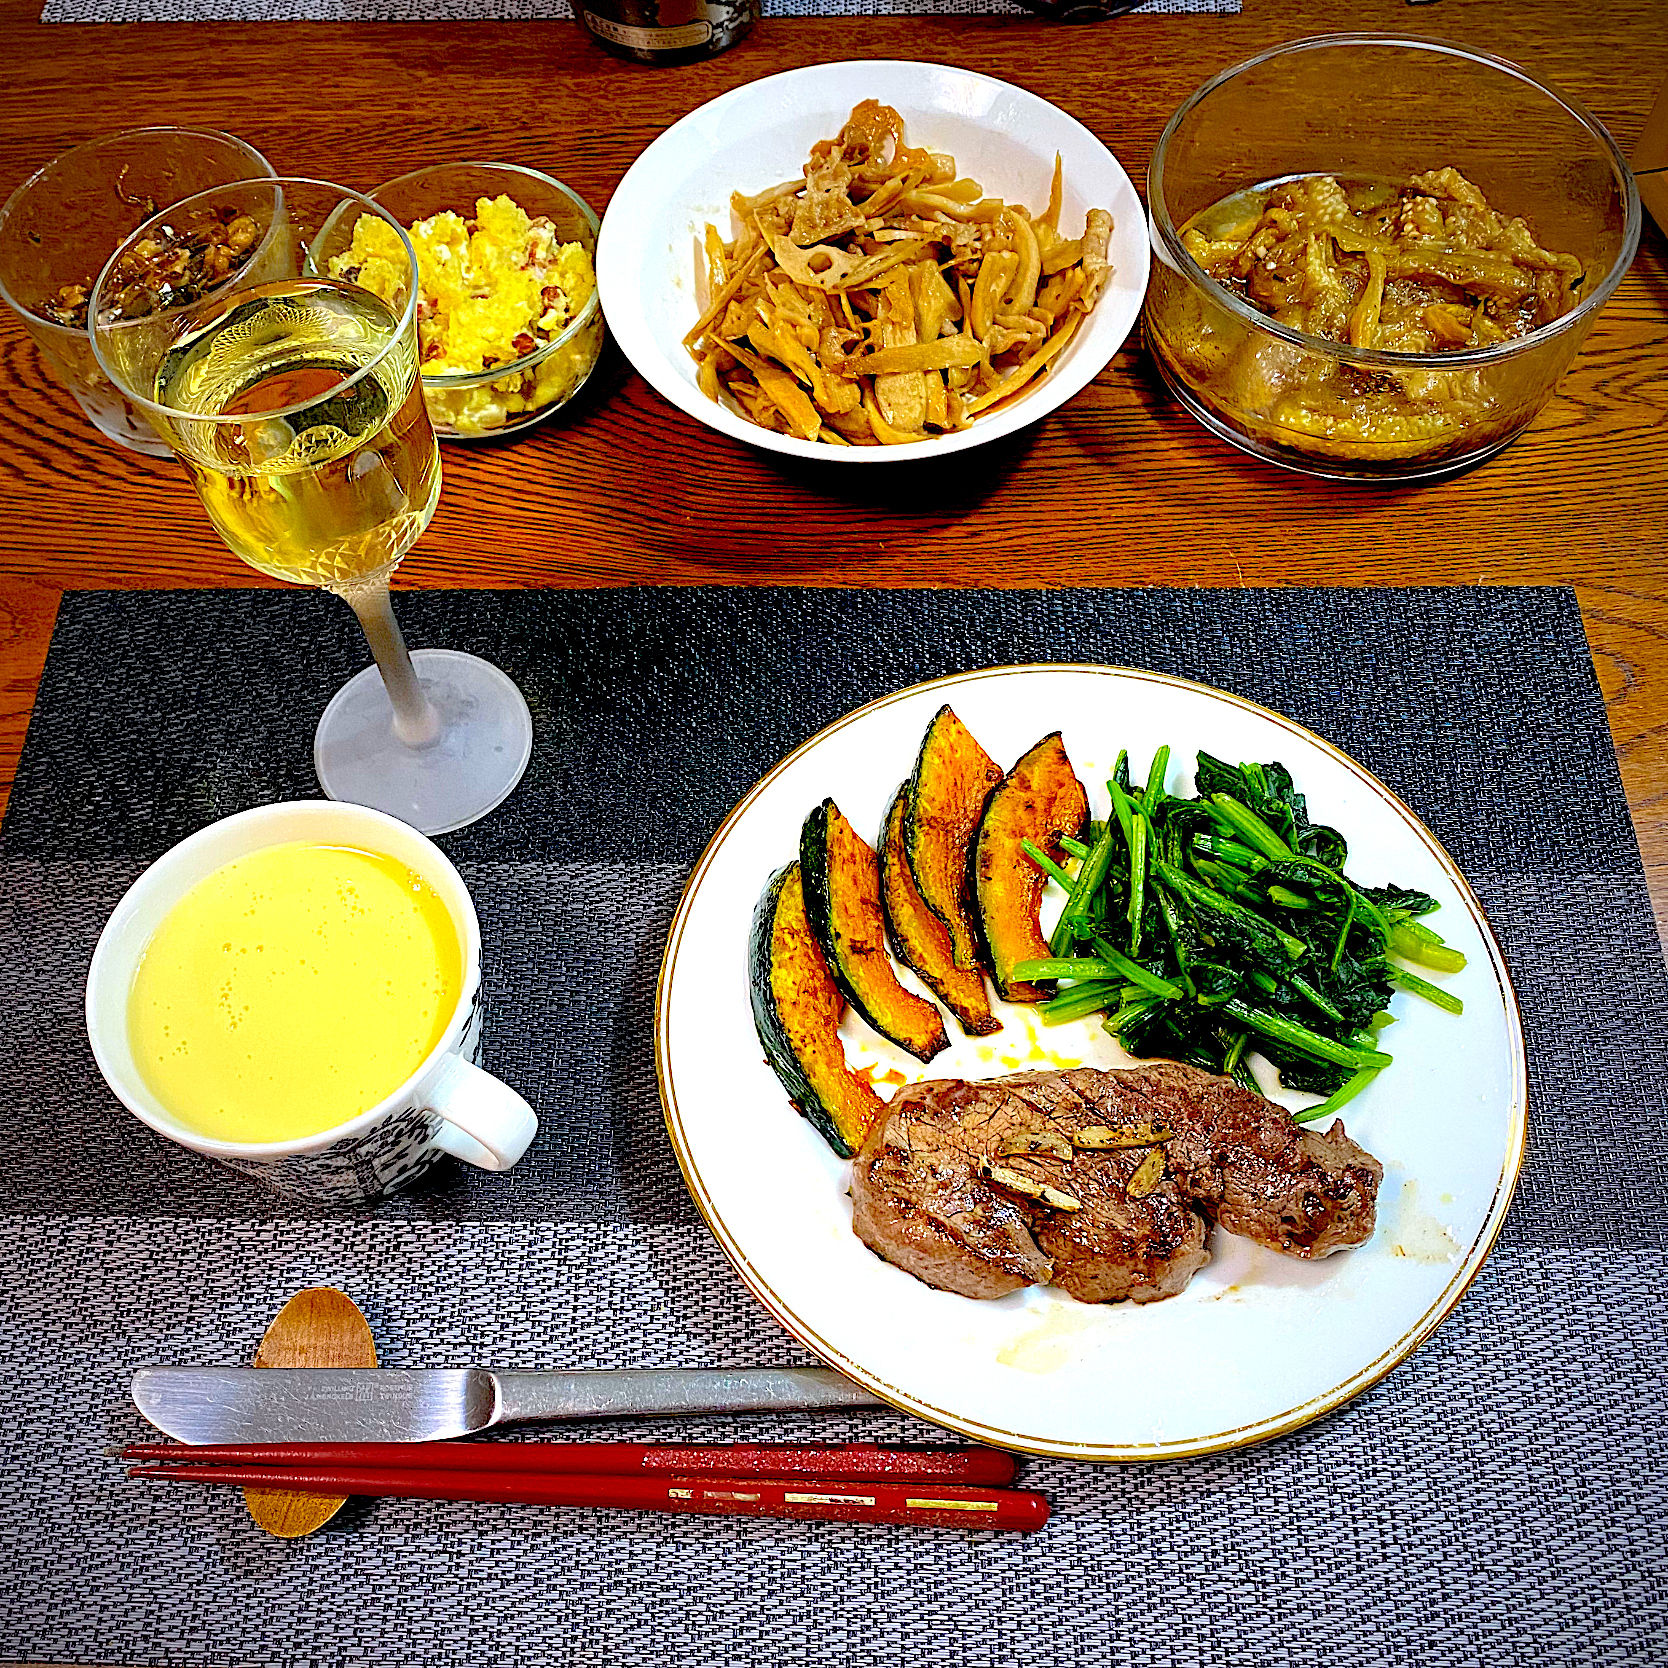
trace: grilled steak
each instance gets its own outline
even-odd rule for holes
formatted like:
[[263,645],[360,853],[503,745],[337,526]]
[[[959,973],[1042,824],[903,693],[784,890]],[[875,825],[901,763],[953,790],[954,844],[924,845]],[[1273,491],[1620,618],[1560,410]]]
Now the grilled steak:
[[1168,1167],[1182,1193],[1223,1228],[1261,1245],[1299,1258],[1319,1258],[1366,1241],[1374,1230],[1377,1189],[1383,1173],[1380,1163],[1347,1136],[1340,1119],[1325,1133],[1294,1124],[1289,1113],[1237,1084],[1173,1062],[1159,1062],[1140,1070],[1155,1098],[1170,1108],[1177,1137],[1166,1149]]
[[872,1250],[933,1286],[977,1298],[996,1298],[1028,1285],[1051,1283],[1054,1267],[1032,1236],[1028,1203],[998,1189],[980,1175],[978,1138],[962,1130],[953,1114],[939,1118],[934,1111],[947,1110],[932,1094],[943,1090],[951,1101],[970,1084],[930,1083],[901,1093],[874,1127],[855,1160],[853,1173],[854,1229]]
[[[853,1168],[854,1231],[878,1254],[936,1287],[975,1297],[997,1297],[1030,1284],[1056,1283],[1084,1301],[1152,1301],[1176,1294],[1208,1258],[1204,1243],[1207,1219],[1287,1254],[1314,1258],[1365,1240],[1372,1232],[1380,1166],[1335,1125],[1326,1136],[1299,1128],[1286,1112],[1230,1081],[1171,1061],[1133,1069],[1025,1073],[984,1082],[930,1081],[903,1089],[872,1129]],[[1157,1149],[1165,1154],[1162,1173],[1148,1157]]]
[[[1129,1182],[1149,1148],[1076,1152],[1072,1137],[1116,1120],[1123,1129],[1146,1115],[1143,1105],[1129,1118],[1102,1093],[1108,1074],[1082,1069],[1060,1073],[1028,1073],[985,1082],[929,1081],[902,1090],[870,1132],[853,1169],[854,1230],[873,1251],[935,1286],[973,1297],[997,1297],[1029,1284],[1058,1283],[1086,1301],[1151,1300],[1175,1294],[1206,1259],[1203,1222],[1166,1179],[1140,1198],[1129,1196]],[[1026,1194],[1048,1188],[1059,1202]]]

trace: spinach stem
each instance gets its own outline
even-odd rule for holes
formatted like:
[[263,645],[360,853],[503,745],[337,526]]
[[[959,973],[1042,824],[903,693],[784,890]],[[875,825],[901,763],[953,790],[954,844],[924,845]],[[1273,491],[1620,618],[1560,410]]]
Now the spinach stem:
[[1021,842],[1023,852],[1047,875],[1058,883],[1069,895],[1074,885],[1073,877],[1047,853],[1028,838]]
[[1097,934],[1092,941],[1097,954],[1121,973],[1125,979],[1156,995],[1171,998],[1179,997],[1183,994],[1182,987],[1153,973],[1130,958]]
[[1354,1098],[1374,1080],[1382,1068],[1368,1067],[1356,1072],[1325,1099],[1315,1105],[1294,1114],[1294,1122],[1301,1124],[1312,1122],[1335,1112]]
[[1159,859],[1154,859],[1153,869],[1167,886],[1182,894],[1188,901],[1229,913],[1250,931],[1274,938],[1291,961],[1299,961],[1308,951],[1303,941],[1263,920],[1232,899],[1202,884],[1184,872],[1174,868]]
[[1170,755],[1169,744],[1162,744],[1155,752],[1150,767],[1147,783],[1142,793],[1142,806],[1150,812],[1165,795],[1165,783]]
[[1450,992],[1393,963],[1385,963],[1385,974],[1395,986],[1421,996],[1446,1011],[1457,1015],[1463,1013],[1463,1000]]
[[1358,1070],[1368,1066],[1382,1068],[1391,1064],[1393,1057],[1376,1050],[1351,1047],[1328,1038],[1279,1014],[1253,1007],[1235,998],[1223,1005],[1223,1011],[1251,1029],[1307,1054]]
[[1353,886],[1346,884],[1346,905],[1344,917],[1334,948],[1329,969],[1333,974],[1337,973],[1355,915],[1355,900],[1358,894]]
[[1112,827],[1110,823],[1104,825],[1080,866],[1062,913],[1062,920],[1071,919],[1075,931],[1082,928],[1087,921],[1090,903],[1104,881],[1112,856],[1113,838]]
[[1229,823],[1246,843],[1275,861],[1288,860],[1297,855],[1286,841],[1256,813],[1229,794],[1219,792],[1209,795],[1209,802]]
[[1148,841],[1148,823],[1139,810],[1134,810],[1131,819],[1132,837],[1130,847],[1130,894],[1127,915],[1130,928],[1129,952],[1133,956],[1139,956],[1145,900],[1145,887]]
[[1107,1015],[1102,1022],[1103,1028],[1110,1034],[1117,1037],[1122,1028],[1132,1020],[1143,1015],[1160,1004],[1152,996],[1129,1001],[1114,1012]]
[[1310,1004],[1340,1025],[1348,1024],[1344,1014],[1317,989],[1294,974],[1288,976],[1292,985]]
[[1193,836],[1193,848],[1243,869],[1250,873],[1266,865],[1266,860],[1263,855],[1244,843],[1227,837],[1200,832]]
[[1407,960],[1436,971],[1457,972],[1466,967],[1466,958],[1463,953],[1447,945],[1440,936],[1411,917],[1395,920],[1391,927],[1388,944],[1389,950]]
[[1118,981],[1087,981],[1067,988],[1040,1006],[1037,1012],[1045,1025],[1061,1024],[1103,1010],[1113,1003],[1122,1000],[1123,984]]
[[1086,958],[1039,958],[1019,962],[1013,967],[1012,978],[1025,982],[1064,978],[1078,980],[1110,980],[1123,974],[1123,969],[1113,966],[1109,961]]

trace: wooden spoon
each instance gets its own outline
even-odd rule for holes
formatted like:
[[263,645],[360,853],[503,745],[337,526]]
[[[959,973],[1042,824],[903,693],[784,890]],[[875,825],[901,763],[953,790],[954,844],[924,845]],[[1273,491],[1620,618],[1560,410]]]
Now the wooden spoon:
[[[352,1300],[339,1289],[321,1287],[304,1289],[287,1302],[266,1331],[253,1360],[256,1368],[376,1368],[377,1352],[368,1322]],[[258,1527],[281,1538],[300,1538],[317,1530],[340,1510],[347,1497],[319,1496],[278,1489],[252,1488],[243,1490],[246,1506]]]

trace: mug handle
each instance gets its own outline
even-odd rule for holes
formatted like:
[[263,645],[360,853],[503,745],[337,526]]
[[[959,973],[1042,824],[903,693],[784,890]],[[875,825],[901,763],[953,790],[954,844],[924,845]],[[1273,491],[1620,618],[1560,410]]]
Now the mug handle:
[[537,1130],[537,1119],[529,1103],[507,1085],[458,1054],[448,1055],[425,1097],[425,1106],[443,1119],[434,1142],[442,1150],[468,1164],[489,1171],[506,1171],[523,1155]]

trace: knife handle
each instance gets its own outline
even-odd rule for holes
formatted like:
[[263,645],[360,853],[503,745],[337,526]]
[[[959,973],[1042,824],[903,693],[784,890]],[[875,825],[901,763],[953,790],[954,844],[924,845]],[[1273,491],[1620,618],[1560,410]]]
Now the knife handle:
[[736,1368],[732,1369],[593,1370],[576,1373],[544,1371],[491,1371],[496,1400],[488,1424],[633,1415],[695,1414],[875,1407],[886,1405],[837,1372],[826,1368]]

